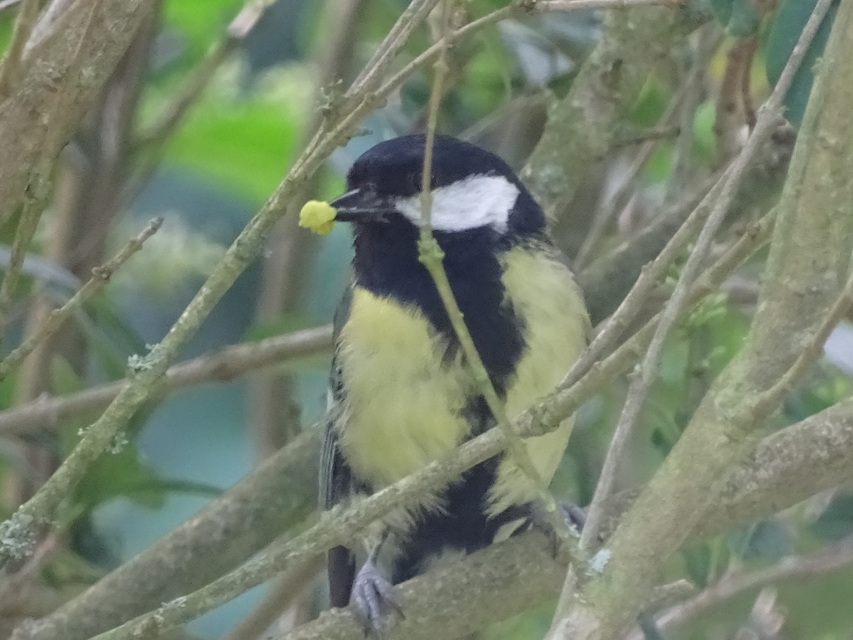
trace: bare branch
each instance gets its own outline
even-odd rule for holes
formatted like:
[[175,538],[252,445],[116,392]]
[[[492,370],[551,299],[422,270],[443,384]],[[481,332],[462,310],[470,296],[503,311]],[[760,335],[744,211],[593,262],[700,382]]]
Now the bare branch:
[[[134,376],[66,458],[62,464],[30,500],[23,504],[3,526],[15,535],[8,535],[0,545],[0,562],[7,560],[13,554],[27,553],[33,541],[34,531],[50,523],[58,506],[112,441],[115,435],[143,403],[150,399],[162,377],[180,349],[198,329],[203,321],[240,274],[260,252],[269,230],[287,208],[293,195],[337,145],[350,135],[354,127],[375,105],[380,95],[367,90],[355,105],[335,123],[329,122],[312,149],[299,158],[271,197],[237,237],[196,295],[160,343],[148,355],[134,362]],[[414,0],[409,8],[430,5],[438,0]],[[393,48],[396,52],[403,43],[398,43]]]
[[13,640],[84,640],[158,606],[164,601],[197,589],[248,559],[293,525],[305,519],[316,506],[319,441],[316,430],[301,436],[252,471],[249,476],[209,503],[196,514],[93,585],[35,624],[18,626]]
[[227,634],[221,640],[254,640],[261,637],[292,603],[299,595],[311,587],[317,574],[325,567],[324,556],[316,556],[312,561],[290,568],[273,581],[260,603]]
[[666,340],[675,325],[688,298],[691,284],[697,277],[715,236],[725,217],[750,164],[777,126],[778,114],[793,77],[824,15],[818,14],[810,32],[804,31],[798,46],[803,45],[796,57],[792,54],[780,79],[761,111],[758,121],[748,141],[722,179],[719,193],[703,229],[683,268],[677,284],[666,305],[656,332],[629,388],[624,407],[614,433],[591,505],[581,540],[582,546],[588,546],[591,540],[596,540],[605,504],[612,492],[618,467],[622,462],[629,438],[637,423],[647,395],[657,375],[657,370]]
[[[815,553],[803,556],[791,556],[783,558],[776,564],[762,569],[731,573],[687,600],[673,606],[657,615],[655,622],[659,629],[670,629],[680,626],[712,610],[725,602],[746,592],[795,578],[812,579],[853,565],[853,540],[848,539],[826,547]],[[644,640],[645,636],[639,630],[633,630],[624,640]]]
[[17,226],[9,260],[0,287],[0,343],[4,340],[15,292],[26,254],[42,213],[47,190],[47,177],[40,173],[32,186],[33,193],[27,193]]
[[[107,78],[125,52],[151,4],[148,0],[131,0],[119,3],[98,1],[74,3],[60,15],[56,26],[38,42],[33,43],[35,30],[20,66],[21,76],[12,93],[0,103],[0,137],[3,141],[4,152],[0,167],[0,216],[5,217],[15,211],[36,166],[46,158],[52,161],[70,138],[85,112],[95,100]],[[45,121],[52,135],[45,140]],[[60,104],[54,104],[59,91],[63,96]]]
[[[756,396],[790,368],[835,301],[847,275],[853,224],[839,201],[849,195],[849,180],[841,177],[852,159],[848,139],[831,148],[815,143],[812,136],[836,136],[835,132],[849,128],[838,120],[850,117],[836,106],[849,99],[850,86],[840,82],[840,70],[833,67],[833,73],[817,77],[783,195],[758,310],[744,348],[721,375],[716,385],[700,404],[680,440],[607,543],[608,563],[602,576],[592,576],[561,621],[559,635],[573,633],[577,639],[614,637],[626,627],[653,581],[661,561],[677,549],[702,518],[722,486],[722,480],[748,450],[761,423],[753,410]],[[838,64],[850,57],[834,53],[850,43],[853,14],[850,5],[840,7],[824,58]],[[795,51],[801,53],[831,3],[820,0]],[[807,206],[797,200],[804,197],[820,200]],[[777,110],[779,94],[766,110]],[[789,62],[792,68],[798,60],[795,55]],[[791,78],[790,66],[783,78]]]
[[[597,249],[609,226],[623,207],[628,199],[628,195],[633,191],[636,181],[657,147],[656,143],[659,138],[653,138],[643,142],[637,150],[628,167],[620,178],[621,182],[600,206],[584,239],[572,263],[573,270],[579,271],[589,263],[594,250]],[[664,130],[671,127],[671,122],[684,97],[684,91],[681,91],[671,99],[669,104],[660,118],[657,129]]]
[[[460,637],[553,599],[566,572],[566,557],[554,558],[549,544],[537,533],[520,536],[460,559],[451,566],[435,570],[400,586],[407,615],[394,629],[400,636],[408,638]],[[853,402],[847,402],[774,434],[763,440],[730,478],[726,497],[708,513],[703,531],[690,537],[694,541],[769,514],[768,509],[776,511],[791,506],[805,497],[853,479]],[[283,636],[280,640],[358,640],[364,633],[349,609],[335,609]],[[643,598],[642,607],[657,606],[671,596],[682,598],[688,593],[683,582],[653,590]],[[813,561],[790,571],[831,570],[834,562],[849,564],[851,557],[833,559],[822,553]],[[619,512],[629,507],[631,501],[623,500]],[[502,591],[506,585],[512,585],[511,593]],[[618,520],[620,513],[614,512],[611,518]],[[789,471],[795,476],[788,482]],[[795,494],[788,490],[795,485]]]
[[[173,366],[166,372],[162,387],[163,393],[209,382],[225,382],[261,369],[319,353],[330,348],[332,331],[329,325],[272,337],[256,342],[227,347],[215,353],[202,356]],[[65,396],[44,398],[0,412],[0,434],[24,434],[36,428],[56,429],[67,419],[105,408],[129,381],[121,380]]]
[[4,378],[34,350],[36,346],[45,340],[56,331],[69,316],[98,290],[109,281],[114,272],[124,264],[130,257],[141,249],[145,241],[158,231],[163,222],[163,218],[156,218],[137,236],[129,241],[119,253],[103,265],[94,269],[91,279],[61,307],[52,312],[45,323],[0,362],[0,381]]
[[0,66],[0,101],[8,95],[11,89],[19,80],[21,59],[25,45],[36,22],[39,11],[39,0],[23,0],[16,19],[11,41]]
[[579,185],[587,175],[591,163],[601,158],[610,150],[620,131],[618,123],[631,107],[650,73],[660,61],[669,57],[677,41],[696,26],[695,16],[670,4],[666,7],[627,8],[623,11],[609,12],[605,17],[601,39],[578,72],[566,97],[550,111],[549,118],[542,136],[520,176],[538,201],[554,216],[563,213]]

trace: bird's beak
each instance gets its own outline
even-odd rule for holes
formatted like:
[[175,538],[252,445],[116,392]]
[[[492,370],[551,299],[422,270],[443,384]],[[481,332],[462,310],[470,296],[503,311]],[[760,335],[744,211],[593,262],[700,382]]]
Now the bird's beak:
[[387,222],[389,216],[395,212],[395,207],[388,199],[378,196],[370,190],[364,190],[357,188],[344,193],[329,204],[337,210],[335,221],[350,222]]

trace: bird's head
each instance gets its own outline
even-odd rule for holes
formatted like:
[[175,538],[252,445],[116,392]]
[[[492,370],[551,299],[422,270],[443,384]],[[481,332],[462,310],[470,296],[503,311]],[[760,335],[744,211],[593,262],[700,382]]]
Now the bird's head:
[[[431,223],[436,233],[441,234],[481,229],[499,237],[516,237],[542,233],[545,227],[545,215],[512,171],[503,160],[479,147],[448,136],[437,135],[434,141],[430,184],[432,191]],[[400,224],[416,227],[421,223],[422,209],[421,188],[425,149],[425,135],[409,135],[382,142],[361,155],[352,166],[347,177],[347,192],[331,203],[337,212],[335,220],[350,222],[364,231],[375,225]]]

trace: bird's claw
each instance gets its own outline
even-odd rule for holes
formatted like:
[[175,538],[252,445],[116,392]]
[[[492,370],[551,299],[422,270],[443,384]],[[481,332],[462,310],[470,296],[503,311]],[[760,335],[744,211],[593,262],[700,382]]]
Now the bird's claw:
[[[565,536],[556,531],[551,519],[541,506],[533,506],[530,518],[530,524],[544,532],[548,537],[552,547],[552,553],[554,557],[558,556],[562,545],[562,540]],[[583,528],[586,518],[586,513],[584,509],[573,503],[566,501],[557,501],[557,513],[560,518],[574,535],[578,535]]]
[[377,638],[385,638],[389,618],[389,614],[393,613],[400,617],[404,617],[398,590],[379,570],[372,562],[368,561],[359,570],[355,578],[351,593],[350,602],[356,615],[364,627],[365,635],[372,635]]

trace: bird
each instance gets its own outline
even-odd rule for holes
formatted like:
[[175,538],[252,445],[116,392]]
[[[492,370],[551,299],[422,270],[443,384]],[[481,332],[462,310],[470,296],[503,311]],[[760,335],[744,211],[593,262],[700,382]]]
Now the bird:
[[[345,193],[331,202],[336,222],[350,223],[353,233],[352,277],[334,318],[334,352],[329,382],[320,469],[320,504],[326,510],[374,493],[427,465],[496,424],[468,363],[432,278],[417,256],[422,215],[421,185],[427,139],[422,133],[382,141],[362,154],[348,170]],[[489,378],[510,417],[519,414],[556,387],[587,344],[590,326],[583,297],[568,266],[548,235],[545,212],[503,159],[473,144],[445,135],[434,135],[430,179],[432,232],[444,255],[443,266],[467,328]],[[447,487],[370,525],[355,542],[328,551],[329,594],[331,607],[352,606],[366,629],[378,635],[401,605],[395,585],[521,531],[536,521],[537,488],[506,453],[474,466]],[[524,440],[528,455],[542,479],[550,482],[566,449],[573,422],[570,417],[550,433]]]

